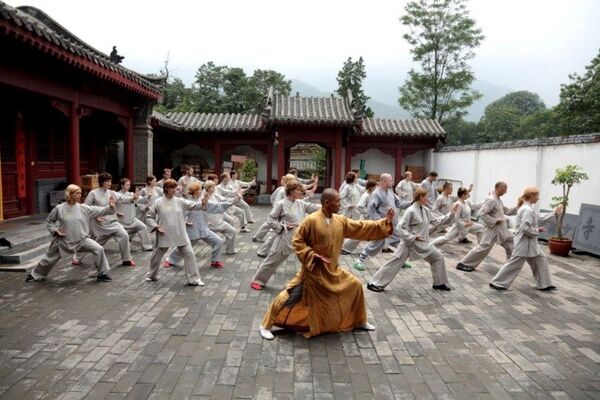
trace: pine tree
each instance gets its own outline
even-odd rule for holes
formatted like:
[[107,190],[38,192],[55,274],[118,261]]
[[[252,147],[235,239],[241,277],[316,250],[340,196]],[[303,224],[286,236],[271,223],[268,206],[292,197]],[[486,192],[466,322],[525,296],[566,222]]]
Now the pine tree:
[[371,108],[366,105],[370,97],[366,96],[362,88],[363,79],[367,76],[363,59],[361,56],[358,61],[353,61],[351,57],[349,57],[337,75],[338,88],[336,92],[339,96],[343,97],[347,96],[348,88],[351,92],[358,112],[365,117],[373,117],[374,114]]

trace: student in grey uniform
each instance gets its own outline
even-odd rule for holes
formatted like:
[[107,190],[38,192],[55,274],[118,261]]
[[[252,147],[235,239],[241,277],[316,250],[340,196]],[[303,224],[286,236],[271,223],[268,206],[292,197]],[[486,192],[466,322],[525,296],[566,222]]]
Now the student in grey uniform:
[[[220,233],[225,237],[226,255],[232,255],[237,253],[235,247],[237,235],[237,230],[226,219],[227,215],[224,211],[223,213],[212,213],[208,214],[207,218],[210,230],[214,232]],[[204,185],[204,191],[209,197],[209,201],[222,202],[227,201],[216,194],[216,183],[212,180],[210,174],[207,181]]]
[[137,191],[133,193],[129,191],[131,185],[130,180],[126,178],[122,178],[119,185],[121,189],[117,192],[120,197],[116,205],[117,209],[117,215],[119,222],[125,229],[128,234],[132,235],[137,233],[140,237],[143,251],[153,251],[153,246],[150,239],[146,225],[136,217],[136,205],[139,195]]
[[[446,181],[443,185],[442,189],[442,193],[437,197],[431,208],[434,214],[441,215],[445,215],[449,213],[454,203],[458,200],[457,196],[452,195],[453,189],[453,183]],[[454,223],[454,219],[450,219],[449,223],[442,224],[436,227],[430,227],[430,234],[443,231]],[[459,240],[462,240],[466,237],[459,235]],[[472,189],[473,185],[468,188],[469,193]]]
[[[285,198],[285,185],[295,179],[295,176],[291,174],[287,174],[282,177],[280,182],[280,186],[275,189],[271,195],[270,200],[273,209],[278,201]],[[270,231],[270,227],[268,223],[268,219],[266,219],[256,232],[252,239],[253,242],[264,242],[264,238]]]
[[419,189],[419,184],[412,182],[412,172],[406,171],[403,176],[403,178],[397,185],[395,189],[396,194],[398,195],[401,200],[406,201],[412,201],[414,192],[418,187]]
[[293,251],[292,246],[292,238],[295,232],[295,228],[300,224],[306,215],[318,210],[322,207],[316,204],[308,203],[302,200],[305,194],[302,184],[294,180],[286,185],[285,189],[286,197],[278,202],[269,215],[268,220],[270,226],[276,234],[276,237],[268,255],[259,267],[250,285],[254,290],[262,290],[275,272],[277,268],[287,260]]
[[163,171],[163,175],[161,179],[155,185],[161,189],[163,189],[164,181],[171,178],[171,169],[169,168],[164,168]]
[[341,206],[339,214],[351,219],[360,220],[360,214],[357,209],[357,206],[360,199],[361,195],[364,190],[357,182],[357,175],[353,172],[347,172],[346,177],[345,184],[340,192],[340,196]]
[[[361,218],[359,219],[368,219],[368,203],[371,195],[377,186],[377,182],[373,179],[369,179],[366,184],[365,192],[362,194],[357,206],[357,210],[360,214]],[[352,253],[361,242],[360,240],[350,239],[345,239],[341,252],[342,255],[347,255]]]
[[[229,180],[227,184],[231,190],[232,190],[236,193],[241,190],[247,190],[253,186],[256,186],[256,181],[255,177],[251,182],[244,182],[239,179],[239,175],[236,170],[232,170],[229,174]],[[254,219],[252,215],[250,205],[243,200],[243,198],[239,201],[238,205],[244,212],[246,219],[248,223],[255,223]]]
[[[358,184],[358,188],[361,194],[365,192],[366,184],[367,180],[359,178],[359,174],[360,170],[358,169],[353,169],[347,173],[346,177],[347,177],[349,173],[353,173],[356,175],[356,179],[354,182]],[[339,190],[338,191],[339,193],[340,191],[340,194],[347,184],[347,180],[344,180],[340,186]]]
[[468,232],[476,235],[477,243],[480,243],[484,229],[482,225],[471,220],[471,209],[478,209],[482,205],[480,204],[473,205],[468,199],[470,196],[469,190],[465,188],[459,188],[458,193],[458,200],[454,203],[453,207],[455,207],[454,218],[454,223],[450,229],[445,235],[437,237],[433,240],[432,244],[438,248],[454,238],[462,237],[464,239],[459,239],[458,242],[463,243],[472,243],[467,237]]
[[154,202],[148,211],[147,224],[151,231],[156,231],[157,239],[157,244],[151,258],[148,271],[145,279],[150,282],[158,280],[158,273],[161,260],[167,250],[172,247],[177,247],[183,258],[188,285],[195,286],[205,286],[200,278],[195,260],[195,256],[186,229],[184,214],[185,210],[199,210],[206,209],[206,202],[192,201],[174,196],[178,185],[175,180],[167,179],[164,184],[165,195]]
[[[217,184],[216,189],[216,193],[221,199],[226,200],[230,200],[234,198],[240,192],[231,189],[228,185],[230,178],[229,173],[225,172],[220,175],[220,183]],[[240,223],[240,232],[246,233],[251,231],[245,226],[248,222],[244,210],[236,206],[231,206],[228,211],[237,217]],[[240,194],[244,192],[242,191]]]
[[557,289],[552,284],[547,259],[537,242],[539,233],[546,229],[538,225],[555,218],[562,211],[562,205],[558,206],[553,212],[541,215],[532,208],[539,200],[539,189],[535,187],[527,187],[519,199],[517,217],[517,232],[514,238],[514,249],[509,259],[500,269],[489,284],[493,288],[497,290],[507,290],[521,270],[525,262],[529,264],[536,282],[537,289],[546,291]]
[[513,235],[508,229],[505,215],[515,215],[518,207],[508,208],[504,206],[500,198],[507,192],[507,184],[504,182],[496,182],[494,191],[489,198],[485,200],[479,210],[479,216],[485,224],[481,242],[469,252],[457,265],[457,269],[462,271],[469,272],[474,271],[490,252],[497,241],[505,250],[507,259],[512,255],[513,245]]
[[391,260],[381,266],[368,284],[367,289],[377,292],[382,292],[387,285],[391,282],[409,257],[413,260],[423,259],[429,263],[433,278],[433,289],[449,291],[448,281],[444,258],[438,249],[429,242],[429,224],[438,225],[452,219],[452,212],[445,215],[434,215],[427,207],[428,202],[427,191],[419,187],[414,193],[414,202],[405,212],[397,228],[400,233],[401,241]]
[[[119,246],[123,266],[135,266],[136,264],[132,259],[130,252],[129,236],[124,227],[120,224],[116,215],[112,214],[102,217],[98,217],[92,218],[91,223],[92,232],[98,244],[103,245],[111,238],[115,239]],[[89,192],[83,204],[92,206],[107,207],[110,197],[115,197],[117,203],[129,200],[121,199],[120,195],[110,189],[112,182],[112,176],[108,173],[102,173],[97,177],[100,187]],[[74,256],[74,264],[78,264],[78,258]]]
[[109,281],[113,280],[106,274],[110,269],[103,247],[89,237],[89,219],[115,214],[115,197],[109,197],[107,206],[101,207],[80,204],[82,191],[79,186],[72,184],[65,189],[65,196],[67,201],[56,206],[49,214],[46,221],[48,229],[52,235],[53,239],[48,250],[36,266],[26,278],[26,282],[44,280],[52,269],[61,258],[77,252],[83,253],[88,252],[93,253],[93,261],[98,273],[97,281]]
[[[392,189],[393,182],[390,174],[385,173],[381,175],[378,188],[374,190],[369,200],[368,210],[369,210],[368,218],[372,220],[378,220],[385,217],[388,209],[405,209],[410,206],[411,202],[403,202],[396,196]],[[362,272],[365,268],[364,263],[368,257],[377,255],[385,244],[386,240],[381,240],[371,241],[363,250],[352,267]],[[391,246],[399,241],[398,232],[394,232],[390,240]],[[397,226],[398,222],[397,212],[394,216],[393,226]]]
[[[269,226],[270,233],[266,241],[264,241],[257,251],[257,256],[262,258],[266,258],[269,252],[273,245],[273,243],[277,237],[277,233],[272,231]],[[279,201],[285,199],[285,185],[278,193],[274,193],[271,198],[273,209]],[[307,185],[305,185],[300,182],[302,184],[305,195],[303,200],[309,203],[311,198],[314,194],[314,190],[316,190],[316,186],[312,186],[312,189],[306,189]],[[286,182],[286,184],[293,182],[298,182],[297,177],[291,174],[286,174],[282,180]],[[268,226],[268,218],[265,222]]]
[[428,175],[428,177],[424,179],[421,183],[421,187],[427,190],[427,194],[429,202],[429,207],[433,206],[438,195],[436,188],[434,183],[438,176],[437,172],[431,171]]
[[[221,260],[221,253],[224,240],[215,233],[210,230],[208,226],[208,214],[213,214],[224,213],[226,209],[233,205],[233,201],[219,202],[210,199],[211,195],[206,191],[202,195],[208,199],[202,202],[206,204],[206,210],[188,210],[185,215],[187,233],[192,245],[193,246],[201,240],[210,246],[212,251],[211,256],[211,267],[220,268],[224,267],[224,263]],[[202,185],[198,182],[194,182],[188,186],[188,192],[195,201],[200,201],[202,190]],[[181,253],[177,247],[165,260],[172,265],[177,265],[182,258]],[[207,186],[214,186],[214,182],[206,182]]]
[[146,221],[146,213],[148,209],[154,202],[156,200],[164,195],[162,188],[157,186],[156,178],[153,174],[146,177],[146,187],[142,188],[140,192],[140,196],[136,203],[139,214],[138,218],[142,221]]
[[184,175],[182,175],[178,181],[179,190],[183,197],[186,197],[188,192],[188,187],[191,183],[195,182],[199,182],[199,180],[193,175],[194,173],[194,168],[190,166],[186,166],[184,170]]

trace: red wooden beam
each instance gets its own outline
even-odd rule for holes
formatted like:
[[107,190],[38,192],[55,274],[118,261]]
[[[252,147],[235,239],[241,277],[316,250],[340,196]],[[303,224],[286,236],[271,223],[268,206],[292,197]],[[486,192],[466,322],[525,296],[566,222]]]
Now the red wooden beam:
[[77,99],[71,103],[70,122],[70,127],[68,135],[67,170],[67,178],[68,184],[72,184],[81,185],[80,168],[80,136],[79,125],[80,121],[78,113],[79,104],[78,104]]

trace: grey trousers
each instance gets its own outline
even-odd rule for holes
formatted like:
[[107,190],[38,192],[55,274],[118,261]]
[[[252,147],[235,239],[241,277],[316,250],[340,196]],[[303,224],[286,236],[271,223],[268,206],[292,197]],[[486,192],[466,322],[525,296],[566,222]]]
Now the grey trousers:
[[250,206],[242,199],[239,204],[238,207],[242,209],[243,211],[247,222],[249,221],[253,221],[253,219]]
[[345,239],[344,242],[342,249],[343,250],[349,253],[353,253],[361,242],[360,240],[350,239]]
[[[58,238],[55,238],[51,243],[49,249],[36,266],[31,273],[34,278],[39,279],[47,276],[52,269],[61,258],[58,243]],[[89,252],[93,254],[93,259],[94,263],[99,275],[110,270],[107,258],[104,251],[103,247],[93,240],[89,238],[83,240],[78,248],[78,252],[82,253]]]
[[[459,231],[454,224],[451,229],[445,235],[435,238],[431,243],[437,247],[440,247],[452,239],[457,238],[460,240],[464,239],[467,236],[460,237]],[[483,230],[484,229],[482,225],[477,223],[475,223],[468,227],[467,233],[471,233],[475,234],[477,238],[477,242],[480,243],[482,238]]]
[[153,247],[148,231],[147,226],[143,222],[136,218],[132,224],[127,226],[125,229],[128,234],[133,234],[138,233],[140,237],[141,241],[142,248],[145,250],[149,250],[153,248]]
[[120,249],[121,257],[122,261],[131,261],[132,259],[130,251],[129,235],[121,225],[121,229],[109,235],[105,235],[99,236],[95,239],[98,244],[102,246],[106,244],[110,238],[114,237],[118,244]]
[[[407,260],[409,256],[409,249],[403,246],[393,255],[391,260],[381,266],[374,276],[370,283],[377,286],[384,287],[388,285],[394,278],[402,266]],[[444,284],[448,284],[448,280],[446,270],[444,257],[442,255],[439,250],[434,247],[432,253],[423,259],[430,264],[434,287],[435,286]]]
[[225,238],[226,253],[235,253],[235,245],[237,234],[237,232],[235,228],[227,222],[223,221],[219,228],[211,227],[212,231],[221,233]]
[[223,216],[223,221],[224,221],[232,226],[235,226],[235,218],[231,215],[227,213],[224,213]]
[[257,255],[267,256],[277,236],[276,232],[272,232],[267,238],[264,243],[260,246],[257,252]]
[[236,206],[232,206],[228,209],[239,219],[241,227],[244,227],[247,223],[246,215],[244,211],[240,208]]
[[367,245],[362,251],[360,258],[364,260],[368,257],[374,256],[378,254],[382,249],[386,243],[389,245],[395,246],[400,240],[399,236],[394,232],[389,238],[380,240],[370,241]]
[[[486,238],[486,234],[491,233],[489,231],[483,233],[483,240],[469,252],[460,262],[465,265],[476,269],[481,262],[482,262],[492,249],[497,240],[496,235],[492,232],[493,238]],[[507,260],[511,257],[514,245],[513,238],[509,237],[504,242],[498,243],[505,249]]]
[[267,257],[260,265],[258,269],[253,278],[253,280],[265,286],[280,265],[284,263],[288,258],[290,254],[284,254],[280,252],[270,252]]
[[536,286],[538,289],[542,289],[552,285],[546,256],[543,253],[535,257],[531,257],[511,256],[509,260],[503,265],[494,277],[491,282],[494,285],[506,288],[510,287],[514,280],[521,270],[525,262],[526,262],[530,265],[533,275],[536,280]]
[[[188,283],[192,282],[199,279],[199,273],[196,265],[194,252],[191,245],[186,245],[182,246],[178,246],[177,248],[184,260],[184,267]],[[148,271],[146,276],[152,278],[157,278],[161,260],[168,249],[168,247],[158,247],[155,248],[151,258]]]
[[[207,244],[211,246],[212,251],[211,256],[211,262],[220,261],[221,257],[224,240],[215,233],[209,230],[207,237],[191,240],[192,247],[194,247],[200,240]],[[174,264],[178,264],[182,257],[181,253],[177,247],[168,257],[169,261]]]
[[254,238],[261,240],[264,240],[264,237],[268,234],[270,230],[270,226],[268,224],[266,220],[259,228],[254,235]]

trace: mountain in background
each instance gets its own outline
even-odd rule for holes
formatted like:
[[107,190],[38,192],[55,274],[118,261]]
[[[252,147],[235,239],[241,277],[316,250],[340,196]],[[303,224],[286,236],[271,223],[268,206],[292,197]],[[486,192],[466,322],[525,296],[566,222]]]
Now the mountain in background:
[[[376,117],[383,118],[393,118],[406,119],[411,118],[410,113],[401,108],[397,105],[398,87],[403,83],[384,79],[369,79],[369,85],[365,84],[365,94],[371,98],[368,103],[369,107],[374,111]],[[475,80],[472,87],[482,93],[483,97],[472,105],[469,109],[469,113],[465,119],[472,121],[478,121],[484,113],[484,109],[488,104],[509,93],[516,90],[496,85],[487,81]],[[298,79],[291,79],[292,83],[292,95],[299,93],[300,96],[309,97],[325,97],[330,96],[333,91],[327,92]]]

